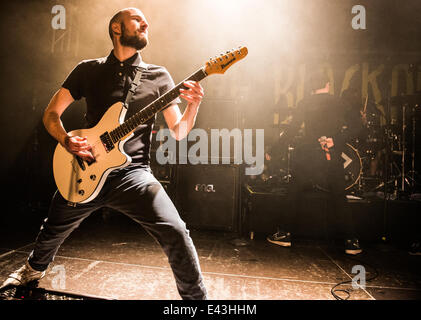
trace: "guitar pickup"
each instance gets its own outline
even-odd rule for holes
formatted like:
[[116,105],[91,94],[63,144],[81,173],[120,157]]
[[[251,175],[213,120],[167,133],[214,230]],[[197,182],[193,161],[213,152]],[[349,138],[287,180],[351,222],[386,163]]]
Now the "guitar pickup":
[[86,169],[86,168],[85,161],[89,167],[90,166],[97,161],[94,159],[90,159],[84,160],[80,157],[79,156],[75,156],[76,159],[78,164],[81,169],[81,170],[85,171]]
[[83,171],[86,170],[86,167],[83,161],[83,159],[78,156],[75,156],[76,159],[80,167]]
[[106,132],[100,136],[100,139],[107,153],[114,149],[114,147],[115,147],[110,135],[108,134],[110,133]]

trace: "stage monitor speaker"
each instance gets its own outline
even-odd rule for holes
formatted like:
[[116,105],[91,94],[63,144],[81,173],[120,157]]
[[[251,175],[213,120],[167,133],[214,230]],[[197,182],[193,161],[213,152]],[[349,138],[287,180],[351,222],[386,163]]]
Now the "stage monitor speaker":
[[177,169],[176,190],[176,205],[182,218],[186,223],[188,227],[203,230],[216,230],[236,232],[238,229],[239,207],[239,165],[178,165]]

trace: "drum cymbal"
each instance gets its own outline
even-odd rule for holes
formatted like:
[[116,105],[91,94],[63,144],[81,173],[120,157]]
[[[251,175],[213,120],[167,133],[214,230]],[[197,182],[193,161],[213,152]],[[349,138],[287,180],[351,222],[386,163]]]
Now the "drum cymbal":
[[401,106],[405,104],[412,105],[421,104],[421,93],[415,93],[417,94],[409,95],[401,95],[393,97],[392,97],[389,99],[391,104],[395,105],[399,105]]

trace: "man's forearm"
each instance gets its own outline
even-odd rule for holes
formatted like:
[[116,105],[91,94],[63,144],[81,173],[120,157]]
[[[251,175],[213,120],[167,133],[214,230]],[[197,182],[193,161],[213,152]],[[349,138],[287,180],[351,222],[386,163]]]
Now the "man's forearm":
[[64,127],[60,118],[65,110],[74,100],[70,93],[68,89],[60,88],[53,96],[45,111],[43,115],[43,123],[46,129],[52,137],[56,139],[59,143],[65,146],[66,143],[67,133]]
[[59,143],[65,146],[65,141],[67,137],[67,133],[63,126],[62,122],[59,115],[55,112],[47,111],[44,114],[43,118],[43,122],[46,129],[52,137],[56,139]]
[[180,120],[172,129],[174,133],[177,140],[181,140],[185,138],[192,129],[194,127],[199,107],[192,104],[188,104]]

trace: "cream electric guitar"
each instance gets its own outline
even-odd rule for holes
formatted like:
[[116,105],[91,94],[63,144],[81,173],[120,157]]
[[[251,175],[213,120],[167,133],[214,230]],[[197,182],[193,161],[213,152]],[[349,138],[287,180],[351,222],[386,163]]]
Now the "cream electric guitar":
[[203,67],[182,82],[128,119],[124,121],[127,110],[122,102],[115,103],[106,112],[98,124],[94,128],[76,130],[68,133],[72,136],[87,137],[87,141],[92,147],[91,152],[94,156],[95,160],[91,162],[84,161],[79,157],[70,153],[59,143],[55,150],[53,160],[53,168],[54,178],[59,191],[66,200],[73,203],[86,203],[93,200],[99,193],[107,177],[111,171],[128,166],[131,162],[131,158],[125,153],[123,147],[126,141],[132,137],[135,129],[153,117],[180,95],[179,88],[186,88],[182,83],[188,80],[199,81],[212,74],[224,74],[227,69],[247,55],[248,51],[246,47],[242,47],[228,52],[208,61]]

